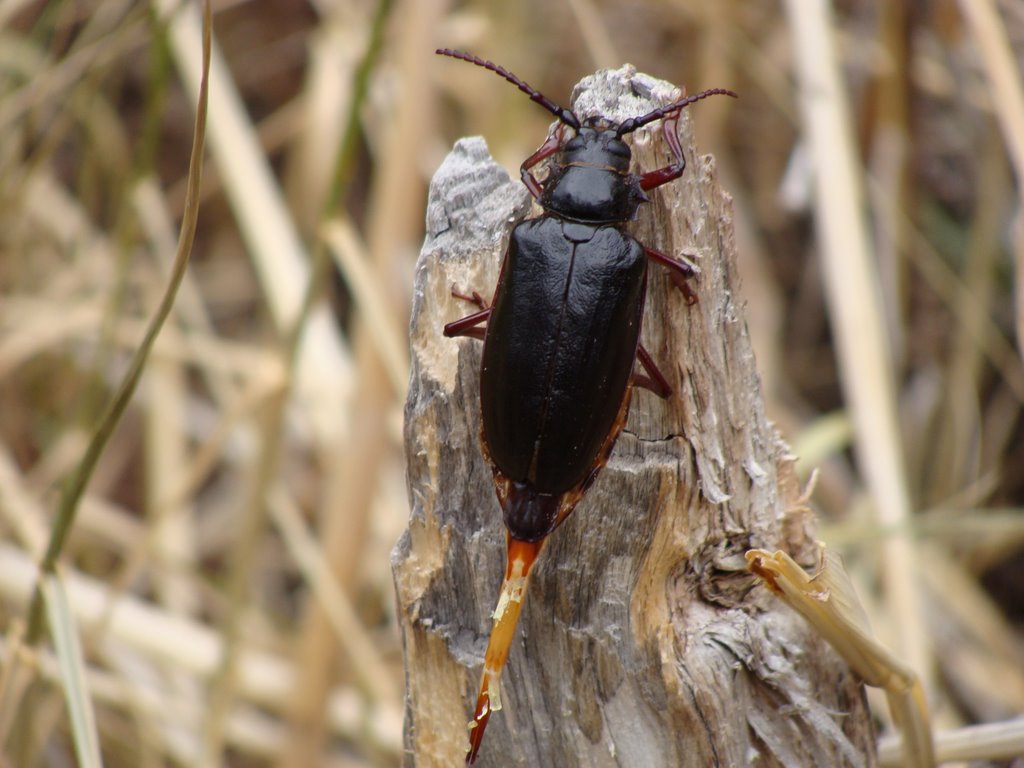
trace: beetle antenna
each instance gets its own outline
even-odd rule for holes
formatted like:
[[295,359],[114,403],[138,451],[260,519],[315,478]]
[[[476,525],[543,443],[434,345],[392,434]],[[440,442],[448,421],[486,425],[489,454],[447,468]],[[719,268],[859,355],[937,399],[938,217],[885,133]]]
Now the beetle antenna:
[[622,122],[618,127],[617,134],[620,137],[656,120],[678,111],[692,103],[713,95],[725,95],[738,98],[737,94],[731,90],[720,88],[715,88],[698,93],[654,110],[642,116],[628,119]]
[[436,54],[454,58],[474,64],[494,72],[504,78],[530,97],[530,99],[550,112],[559,120],[575,130],[580,129],[580,122],[573,112],[558,105],[518,77],[501,66],[468,53],[450,49],[437,49]]

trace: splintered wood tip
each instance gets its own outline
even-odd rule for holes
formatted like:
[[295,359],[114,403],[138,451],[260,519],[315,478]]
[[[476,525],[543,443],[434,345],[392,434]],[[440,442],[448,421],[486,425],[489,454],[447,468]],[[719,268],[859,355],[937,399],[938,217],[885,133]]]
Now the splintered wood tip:
[[524,542],[509,537],[507,543],[507,567],[496,609],[493,615],[494,622],[485,656],[485,663],[473,719],[469,724],[470,744],[466,759],[466,765],[472,765],[476,761],[490,715],[501,708],[500,691],[500,676],[507,660],[525,596],[530,571],[543,545],[543,540],[536,542]]
[[469,724],[470,734],[470,747],[466,757],[466,765],[472,765],[476,761],[486,727],[492,711],[490,706],[488,694],[482,691],[478,698],[474,718]]

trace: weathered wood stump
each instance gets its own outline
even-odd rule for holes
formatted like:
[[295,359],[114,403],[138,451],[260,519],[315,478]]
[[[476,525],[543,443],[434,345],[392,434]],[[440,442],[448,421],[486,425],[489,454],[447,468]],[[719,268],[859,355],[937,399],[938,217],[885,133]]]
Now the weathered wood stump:
[[[766,420],[761,389],[738,295],[731,201],[716,183],[713,159],[697,155],[685,114],[679,128],[689,167],[681,179],[655,190],[633,230],[642,243],[673,255],[687,254],[702,270],[694,286],[701,300],[689,307],[660,267],[652,264],[642,340],[676,391],[666,402],[643,390],[634,393],[630,418],[603,473],[575,512],[551,537],[532,576],[518,636],[503,679],[503,709],[492,718],[478,764],[489,766],[785,766],[869,766],[875,763],[873,736],[860,685],[836,655],[794,614],[757,586],[744,567],[747,548],[785,549],[802,562],[813,562],[813,543],[786,447]],[[417,266],[411,328],[412,372],[405,427],[412,519],[392,558],[407,667],[406,766],[456,766],[465,758],[467,730],[504,565],[505,535],[490,473],[479,448],[479,341],[444,339],[441,327],[472,309],[450,295],[453,287],[491,297],[512,224],[528,212],[528,193],[491,160],[482,139],[460,140],[433,179],[427,213],[427,236]],[[679,96],[674,87],[626,67],[586,78],[577,88],[572,108],[581,117],[599,112],[617,120],[642,114]],[[650,170],[669,159],[657,122],[634,135],[634,167]]]

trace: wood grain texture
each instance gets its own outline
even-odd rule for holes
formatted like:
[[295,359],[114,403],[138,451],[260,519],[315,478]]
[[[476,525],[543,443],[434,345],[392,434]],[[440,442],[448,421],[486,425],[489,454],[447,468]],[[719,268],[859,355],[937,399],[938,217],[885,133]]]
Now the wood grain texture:
[[[802,506],[787,449],[766,419],[761,389],[738,294],[731,200],[717,185],[713,159],[696,154],[685,114],[679,129],[689,166],[681,179],[654,191],[632,229],[639,241],[671,255],[688,254],[702,272],[694,283],[701,300],[689,308],[662,268],[652,264],[642,340],[676,391],[666,402],[643,390],[635,391],[629,421],[597,483],[567,522],[550,537],[531,580],[519,633],[503,681],[503,709],[492,717],[478,766],[873,766],[874,740],[860,685],[834,653],[793,613],[758,586],[744,568],[747,548],[786,549],[800,562],[814,562],[810,516]],[[460,766],[468,742],[467,729],[504,565],[504,531],[492,480],[479,448],[479,341],[444,339],[441,327],[474,309],[449,295],[453,287],[491,297],[511,225],[528,212],[529,195],[490,159],[482,139],[460,140],[433,179],[427,213],[427,235],[417,266],[411,328],[412,369],[405,427],[411,519],[392,557],[406,660],[406,766]],[[625,68],[588,77],[577,88],[572,106],[581,117],[598,112],[620,120],[669,102],[678,94],[672,86]],[[634,135],[634,167],[651,170],[669,160],[658,122]]]

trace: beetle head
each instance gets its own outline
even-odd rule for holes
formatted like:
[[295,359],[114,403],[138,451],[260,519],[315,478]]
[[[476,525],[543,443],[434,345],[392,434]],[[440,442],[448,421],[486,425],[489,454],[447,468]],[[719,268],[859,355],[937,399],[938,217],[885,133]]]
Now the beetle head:
[[631,149],[620,137],[617,131],[618,125],[600,116],[586,119],[573,137],[562,146],[563,160],[566,164],[586,164],[606,166],[619,173],[628,173],[631,159]]

